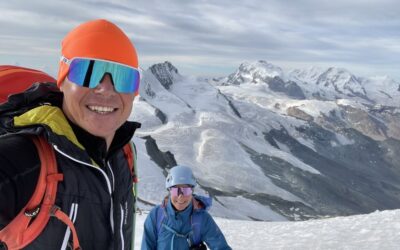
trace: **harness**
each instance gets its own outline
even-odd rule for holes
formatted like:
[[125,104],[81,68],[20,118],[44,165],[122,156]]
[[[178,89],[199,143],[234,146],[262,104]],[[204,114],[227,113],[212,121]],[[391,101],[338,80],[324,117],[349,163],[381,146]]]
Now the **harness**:
[[[191,223],[191,230],[184,234],[178,232],[164,223],[165,217],[168,217],[166,210],[165,201],[163,204],[157,208],[157,217],[156,221],[157,225],[156,226],[157,238],[161,231],[161,227],[165,228],[165,229],[173,234],[171,242],[171,250],[174,250],[174,241],[175,237],[185,238],[187,240],[189,248],[193,246],[199,245],[201,242],[201,229],[202,213],[194,213],[194,208],[192,208],[192,212],[190,217]],[[194,200],[193,197],[192,204]]]

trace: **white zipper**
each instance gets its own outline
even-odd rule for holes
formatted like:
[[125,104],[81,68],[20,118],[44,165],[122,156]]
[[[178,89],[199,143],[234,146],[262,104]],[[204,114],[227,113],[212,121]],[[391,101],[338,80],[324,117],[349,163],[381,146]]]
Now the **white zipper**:
[[120,231],[121,245],[121,249],[124,250],[124,242],[125,244],[124,240],[123,231],[124,218],[125,216],[123,207],[120,203],[121,214],[120,227]]
[[[76,203],[72,203],[69,215],[70,220],[71,220],[74,224],[76,219],[78,208],[78,204]],[[65,250],[67,248],[71,232],[70,228],[67,225],[67,227],[64,238],[61,248],[61,250]]]
[[[113,213],[114,215],[113,209],[114,211],[113,207],[113,203],[111,203],[110,214],[110,220],[112,232],[114,233],[114,222]],[[115,189],[115,178],[111,167],[109,161],[107,162],[107,166],[109,169],[111,174],[112,180],[112,191],[116,190]]]
[[[65,153],[58,148],[58,146],[53,144],[54,149],[59,153],[64,156],[71,160],[76,162],[90,167],[96,169],[101,172],[104,177],[106,180],[109,193],[110,197],[111,197],[110,216],[110,222],[113,233],[114,231],[114,224],[113,213],[114,213],[112,193],[114,190],[115,184],[115,180],[113,172],[109,162],[107,162],[107,165],[110,170],[111,174],[113,180],[112,187],[109,179],[106,173],[100,168],[88,163],[78,160],[71,156]],[[124,219],[124,211],[122,205],[121,206],[121,222],[120,231],[122,250],[124,249],[123,225]],[[68,239],[70,233],[69,228],[67,229],[68,235]]]
[[107,161],[107,166],[109,169],[111,174],[112,180],[112,191],[116,190],[115,189],[115,178],[111,167],[109,161]]
[[112,231],[114,234],[114,221],[113,216],[114,212],[113,209],[114,211],[113,207],[113,203],[111,203],[110,214],[110,222]]

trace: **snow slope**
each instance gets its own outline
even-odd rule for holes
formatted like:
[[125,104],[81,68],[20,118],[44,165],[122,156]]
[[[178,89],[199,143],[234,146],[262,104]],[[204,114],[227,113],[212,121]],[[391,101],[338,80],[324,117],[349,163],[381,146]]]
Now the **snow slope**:
[[[385,211],[379,211],[369,214],[313,220],[298,222],[261,222],[234,220],[215,218],[216,222],[224,233],[227,240],[231,247],[236,250],[262,250],[266,249],[273,250],[277,249],[282,250],[310,250],[317,249],[326,250],[333,249],[337,250],[341,249],[354,250],[395,250],[400,249],[400,210],[389,210]],[[138,220],[136,226],[136,232],[135,249],[140,249],[141,240],[143,231],[143,223],[147,213],[138,216]]]

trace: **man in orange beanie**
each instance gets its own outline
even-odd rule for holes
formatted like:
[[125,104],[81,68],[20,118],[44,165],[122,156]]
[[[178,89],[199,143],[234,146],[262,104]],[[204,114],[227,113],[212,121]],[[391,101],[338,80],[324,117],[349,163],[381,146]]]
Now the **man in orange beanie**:
[[[9,99],[5,110],[0,110],[0,222],[0,248],[17,249],[23,248],[32,249],[130,249],[133,244],[135,195],[132,191],[135,178],[131,165],[132,155],[131,139],[136,129],[140,127],[139,123],[127,121],[132,109],[134,99],[138,92],[140,78],[137,53],[131,41],[121,29],[109,21],[100,19],[83,23],[68,33],[62,42],[61,55],[57,84],[51,83],[42,83],[34,85],[28,90]],[[54,151],[57,173],[44,178],[47,182],[58,181],[54,204],[48,204],[47,190],[40,207],[28,209],[26,204],[30,204],[33,191],[38,188],[41,174],[41,155],[32,140],[35,136],[45,139]],[[15,220],[26,220],[25,216],[33,219],[32,225],[17,234]],[[40,229],[34,225],[47,215],[47,220]]]

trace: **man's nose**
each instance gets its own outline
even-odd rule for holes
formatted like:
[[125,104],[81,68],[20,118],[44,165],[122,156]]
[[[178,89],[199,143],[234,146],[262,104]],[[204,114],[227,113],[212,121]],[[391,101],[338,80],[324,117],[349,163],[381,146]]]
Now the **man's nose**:
[[100,83],[96,88],[97,92],[115,92],[115,90],[111,76],[109,73],[106,73]]

